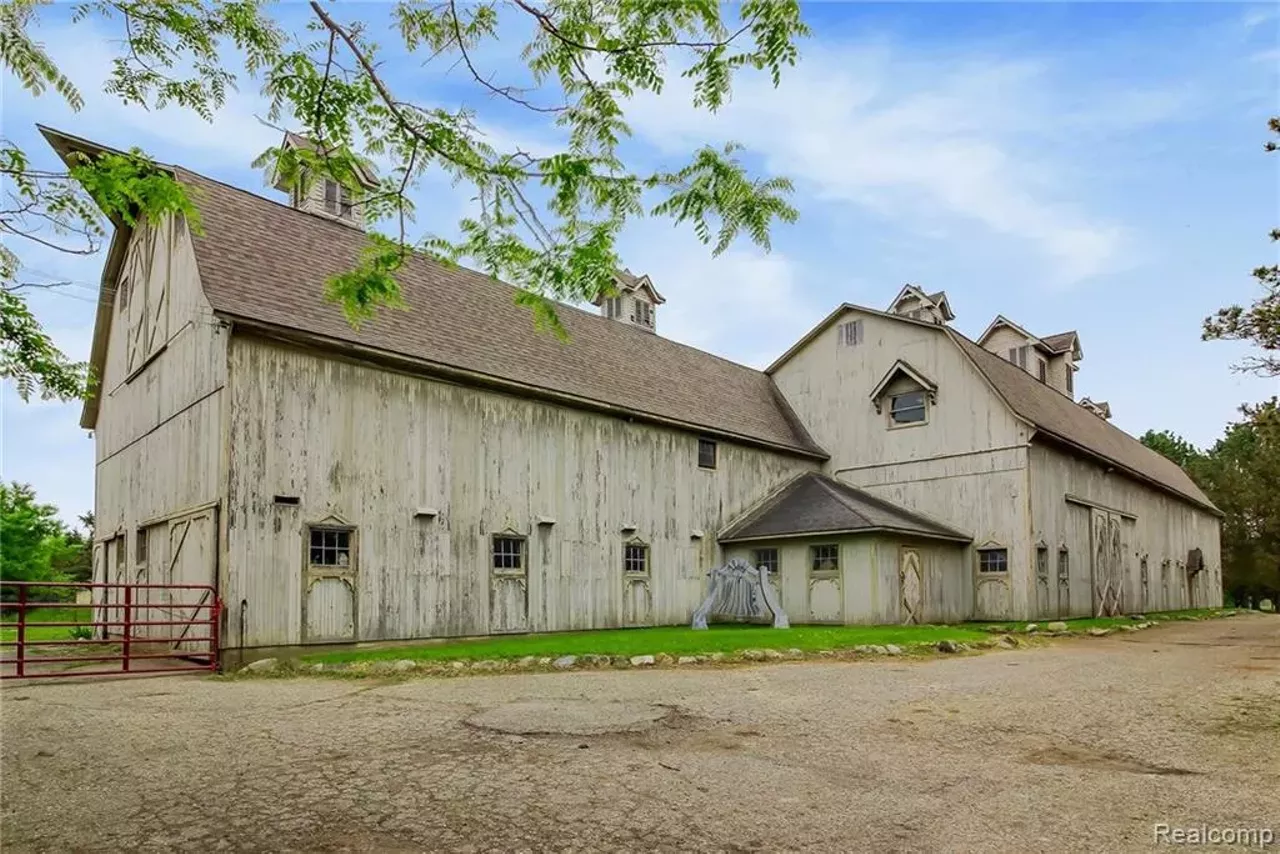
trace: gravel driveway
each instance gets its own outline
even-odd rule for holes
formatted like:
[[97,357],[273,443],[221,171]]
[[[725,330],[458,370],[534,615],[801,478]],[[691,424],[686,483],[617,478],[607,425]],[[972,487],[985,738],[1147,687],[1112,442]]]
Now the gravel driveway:
[[1,690],[3,838],[5,852],[32,851],[680,851],[1138,851],[1152,846],[1154,824],[1280,827],[1280,617],[1250,615],[973,657],[782,664],[735,668],[494,676],[390,683],[332,680],[218,681],[187,677],[9,687]]

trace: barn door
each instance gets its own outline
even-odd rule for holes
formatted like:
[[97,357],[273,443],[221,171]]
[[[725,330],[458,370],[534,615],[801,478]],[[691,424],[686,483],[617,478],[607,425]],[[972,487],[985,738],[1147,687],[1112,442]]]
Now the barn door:
[[[139,541],[146,544],[142,550],[148,559],[140,567],[140,571],[147,572],[150,582],[174,585],[217,585],[217,510],[216,506],[170,520],[168,524],[168,554],[154,553],[164,530],[163,525],[141,529]],[[205,592],[201,598],[193,597],[190,590],[152,590],[151,603],[165,605],[164,609],[151,609],[152,613],[165,613],[165,620],[194,621],[208,618],[210,612],[207,607],[211,593]],[[207,651],[208,643],[179,641],[172,648],[190,651]],[[173,635],[166,627],[156,627],[158,636]],[[180,629],[178,637],[193,633],[189,624]],[[156,569],[161,567],[163,574],[159,576]]]
[[839,547],[836,543],[810,546],[810,566],[808,574],[808,621],[815,623],[843,623],[842,586],[842,576],[839,558]]
[[529,628],[528,611],[528,563],[526,541],[523,537],[515,535],[502,535],[493,538],[492,565],[490,577],[490,633],[528,632]]
[[1096,508],[1092,510],[1091,542],[1094,615],[1098,617],[1120,615],[1124,610],[1123,552],[1120,516]]
[[357,531],[338,517],[329,517],[322,522],[305,528],[307,556],[304,562],[302,590],[302,643],[355,641],[358,637],[358,568]]
[[922,583],[921,560],[919,550],[903,546],[900,550],[899,571],[900,609],[901,623],[906,624],[918,624],[923,622],[922,603]]

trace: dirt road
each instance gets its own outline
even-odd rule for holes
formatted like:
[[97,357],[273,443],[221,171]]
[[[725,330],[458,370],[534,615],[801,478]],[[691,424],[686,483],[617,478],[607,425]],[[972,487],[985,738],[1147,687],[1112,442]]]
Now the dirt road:
[[6,688],[1,692],[3,849],[29,851],[719,851],[1111,851],[1148,849],[1158,822],[1180,827],[1280,825],[1280,617],[1252,615],[980,656],[857,663],[797,663],[738,668],[498,676],[385,683],[329,680],[213,681],[186,677]]

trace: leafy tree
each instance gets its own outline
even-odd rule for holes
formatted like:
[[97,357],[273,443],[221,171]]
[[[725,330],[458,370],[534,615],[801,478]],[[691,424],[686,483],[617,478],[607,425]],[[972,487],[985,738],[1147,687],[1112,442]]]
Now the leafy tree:
[[1228,426],[1223,437],[1204,452],[1169,431],[1148,431],[1140,441],[1180,464],[1224,514],[1221,530],[1224,590],[1234,601],[1280,599],[1280,485],[1280,409],[1276,398],[1258,405],[1241,407],[1242,420]]
[[[647,169],[625,157],[627,100],[638,94],[660,92],[672,74],[691,82],[693,106],[713,113],[729,99],[733,76],[746,68],[764,71],[775,81],[798,57],[796,42],[807,34],[796,0],[749,0],[730,8],[714,0],[558,0],[536,4],[520,0],[413,2],[355,8],[371,18],[360,21],[351,9],[310,2],[304,32],[287,33],[258,0],[96,0],[78,5],[75,20],[116,28],[119,48],[103,92],[133,105],[190,109],[209,120],[233,87],[250,80],[270,99],[269,121],[300,131],[317,144],[311,148],[272,147],[256,161],[298,191],[319,178],[332,178],[361,198],[370,221],[384,225],[355,267],[330,279],[326,291],[355,325],[401,299],[395,273],[412,251],[451,261],[464,258],[521,288],[518,298],[541,324],[561,332],[552,300],[584,300],[609,291],[619,262],[615,242],[625,222],[648,213],[688,225],[716,254],[742,234],[767,249],[773,222],[795,220],[788,180],[753,178],[738,157],[739,146],[701,147],[676,168]],[[100,212],[127,220],[178,212],[194,223],[199,201],[138,151],[77,160],[66,172],[36,170],[20,147],[0,139],[0,171],[13,185],[0,210],[0,230],[68,252],[95,252],[104,233]],[[81,108],[85,97],[37,42],[41,2],[11,0],[0,7],[0,61],[29,91]],[[74,396],[83,367],[69,364],[29,320],[6,337],[4,371],[19,378],[19,388],[56,396]],[[459,221],[459,240],[413,232],[410,193],[430,170],[439,170],[474,194],[480,212]],[[389,37],[427,74],[461,68],[487,110],[429,104],[389,79],[379,38]],[[482,130],[494,113],[519,111],[557,129],[564,141],[561,150],[543,154],[492,141]],[[519,73],[490,71],[482,58],[501,39],[502,54],[521,56]],[[376,188],[364,193],[357,177],[369,156],[384,166]],[[13,282],[21,263],[15,252],[3,250],[4,282]]]
[[1188,441],[1170,431],[1159,431],[1149,430],[1138,439],[1142,444],[1160,453],[1188,471],[1203,458],[1203,453]]
[[[1236,367],[1241,371],[1255,373],[1262,376],[1280,376],[1280,265],[1273,264],[1256,268],[1252,273],[1263,289],[1263,295],[1248,308],[1236,305],[1223,308],[1203,322],[1203,340],[1219,339],[1251,341],[1263,351],[1261,355],[1245,357]],[[1269,119],[1269,129],[1280,136],[1280,116]],[[1280,148],[1280,144],[1269,140],[1264,147],[1266,151],[1273,152]],[[1280,241],[1280,229],[1274,229],[1269,233],[1272,241]]]
[[[81,543],[69,547],[66,526],[57,518],[57,508],[53,505],[38,502],[33,489],[25,484],[0,482],[0,582],[29,581],[63,581],[68,579],[60,567],[71,561],[73,551],[82,547]],[[12,587],[4,590],[5,598],[12,598]]]

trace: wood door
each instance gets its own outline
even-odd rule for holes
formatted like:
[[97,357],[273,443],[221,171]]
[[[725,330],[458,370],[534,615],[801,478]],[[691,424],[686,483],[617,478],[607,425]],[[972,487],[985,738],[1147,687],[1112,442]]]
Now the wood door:
[[1091,514],[1091,532],[1092,580],[1094,611],[1095,617],[1116,616],[1123,612],[1124,603],[1123,552],[1121,528],[1122,524],[1121,516],[1094,508]]
[[809,547],[809,566],[807,582],[808,620],[813,623],[843,623],[842,590],[842,576],[840,564],[839,546],[834,543]]
[[920,552],[916,548],[902,547],[899,554],[900,617],[903,624],[919,624],[924,622],[922,586],[922,566]]
[[[168,524],[168,554],[155,554],[156,547],[162,534],[152,533],[152,529],[146,529],[149,573],[152,583],[177,584],[216,585],[217,547],[217,507],[210,508],[170,520]],[[152,613],[166,613],[169,620],[192,620],[207,619],[212,610],[204,606],[211,604],[212,593],[190,590],[152,591],[151,603],[165,605],[165,609],[150,609]],[[167,627],[168,631],[157,631],[156,635],[177,635],[208,636],[208,627]],[[173,649],[199,652],[208,651],[208,643],[192,642],[173,643]],[[157,577],[156,567],[163,566],[163,577]],[[160,525],[156,532],[162,532],[164,527]]]
[[490,579],[490,632],[495,633],[523,633],[529,631],[528,606],[528,580],[526,560],[517,568],[492,569]]
[[301,605],[302,643],[354,641],[358,639],[359,599],[359,580],[358,531],[340,518],[330,517],[303,530],[305,548]]

